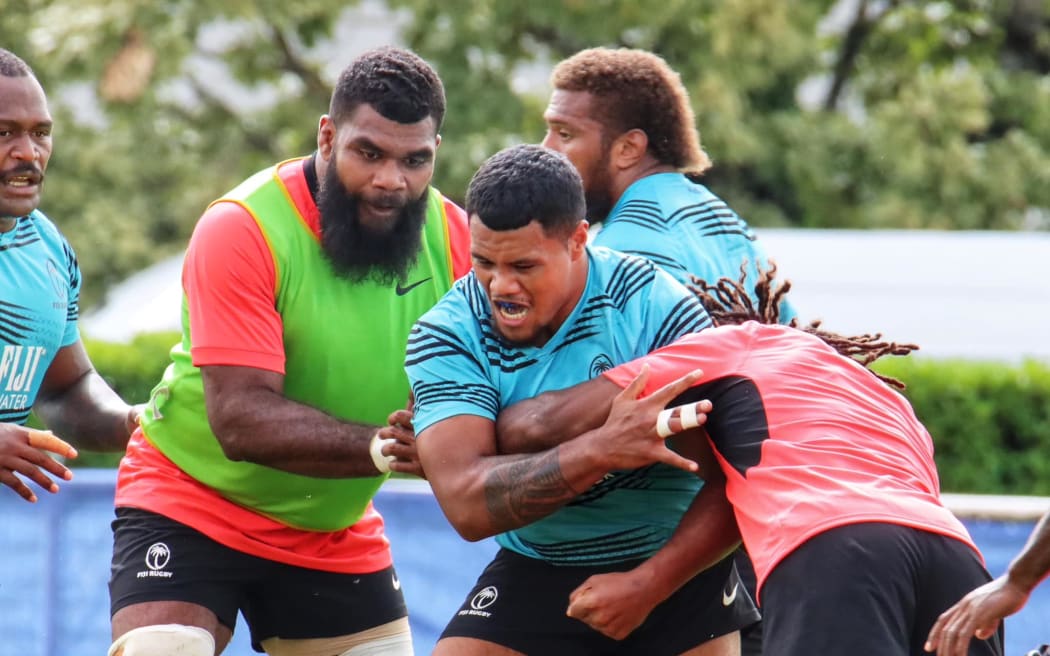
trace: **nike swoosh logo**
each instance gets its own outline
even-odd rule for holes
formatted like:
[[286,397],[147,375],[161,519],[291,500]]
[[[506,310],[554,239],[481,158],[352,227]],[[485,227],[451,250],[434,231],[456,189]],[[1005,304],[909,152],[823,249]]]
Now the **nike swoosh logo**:
[[401,584],[395,572],[392,577],[392,583],[394,590],[400,590],[401,588]]
[[403,287],[399,281],[395,287],[395,291],[398,296],[402,296],[406,294],[415,288],[431,279],[431,277],[423,279]]
[[739,583],[735,583],[730,594],[728,594],[723,590],[722,600],[723,606],[727,607],[731,605],[735,600],[737,595],[737,591]]

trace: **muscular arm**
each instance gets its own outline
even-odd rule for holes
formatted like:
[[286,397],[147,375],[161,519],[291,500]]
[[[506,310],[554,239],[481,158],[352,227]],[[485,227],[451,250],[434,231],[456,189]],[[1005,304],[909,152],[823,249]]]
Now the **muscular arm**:
[[725,495],[725,479],[715,460],[703,431],[697,429],[677,435],[677,441],[687,444],[690,454],[699,463],[706,484],[695,498],[670,539],[657,553],[630,572],[592,577],[570,595],[569,614],[611,637],[621,639],[639,626],[651,610],[670,596],[693,577],[727,557],[741,542],[732,508]]
[[1046,513],[1037,524],[1023,549],[1008,567],[1007,572],[998,578],[973,590],[956,604],[941,615],[931,630],[925,647],[927,651],[935,651],[940,656],[966,656],[972,638],[985,639],[992,635],[1003,618],[1019,611],[1026,603],[1032,590],[1050,573],[1050,513]]
[[34,408],[47,427],[59,436],[84,449],[107,451],[124,450],[134,424],[135,411],[117,395],[94,369],[81,341],[74,343],[59,350],[45,374]]
[[[488,418],[471,415],[457,415],[436,423],[422,431],[418,437],[419,458],[438,500],[450,522],[465,539],[477,540],[525,525],[552,513],[613,470],[634,468],[658,461],[692,471],[696,465],[668,449],[655,430],[656,415],[668,401],[695,381],[695,375],[683,377],[642,400],[636,399],[645,381],[645,373],[623,391],[611,384],[603,385],[593,394],[605,394],[608,420],[575,439],[550,449],[526,455],[498,455],[496,447],[496,424]],[[698,404],[698,412],[706,412],[707,405]],[[673,422],[672,429],[681,428]]]
[[602,477],[605,472],[599,454],[592,452],[590,441],[582,439],[562,447],[527,455],[500,456],[496,454],[493,422],[486,418],[469,415],[460,415],[437,423],[423,431],[417,439],[419,457],[435,495],[450,522],[465,539],[474,541],[525,525],[552,513]]
[[724,487],[719,484],[708,484],[698,495],[670,541],[651,558],[631,571],[592,576],[570,594],[568,615],[586,623],[597,631],[617,640],[623,639],[642,624],[655,607],[664,601],[698,573],[717,563],[728,555],[738,540],[735,524],[731,520],[731,511],[719,509],[724,506]]
[[503,454],[532,453],[552,448],[588,431],[601,426],[608,416],[613,399],[620,391],[620,387],[603,377],[598,377],[567,389],[543,393],[531,399],[521,401],[501,411],[497,419],[496,432],[498,452]]
[[[674,442],[683,448],[684,454],[700,464],[705,486],[693,501],[670,540],[651,558],[629,572],[592,577],[572,593],[569,614],[613,638],[622,639],[643,622],[651,610],[698,573],[722,560],[739,544],[740,538],[732,508],[725,496],[725,480],[703,431],[695,430],[676,435]],[[499,414],[500,449],[523,448],[546,439],[556,443],[572,439],[576,434],[601,423],[618,386],[606,378],[600,377],[565,390],[550,392],[516,404]]]
[[726,480],[714,457],[705,432],[701,428],[681,433],[675,440],[687,447],[689,456],[700,464],[700,472],[705,483],[679,523],[667,544],[634,571],[640,580],[648,581],[647,587],[653,606],[666,599],[690,579],[728,555],[741,543],[732,506],[726,498]]
[[1007,574],[1012,583],[1029,594],[1044,578],[1050,575],[1050,513],[1046,513],[1039,521],[1021,552],[1011,563],[1008,569]]
[[229,366],[205,366],[201,368],[205,394],[205,404],[210,424],[227,457],[235,461],[247,461],[298,474],[322,478],[376,476],[378,472],[369,454],[369,444],[378,427],[342,421],[315,408],[286,398],[283,393],[283,376],[277,373],[249,367]]

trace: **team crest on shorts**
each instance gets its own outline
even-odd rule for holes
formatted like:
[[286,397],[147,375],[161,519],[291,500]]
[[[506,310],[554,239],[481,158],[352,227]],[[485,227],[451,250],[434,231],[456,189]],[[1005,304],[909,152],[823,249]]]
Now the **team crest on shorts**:
[[498,589],[494,586],[489,586],[476,593],[469,603],[470,608],[460,610],[458,615],[462,616],[467,615],[471,615],[485,617],[490,617],[491,613],[485,610],[494,604],[498,597]]
[[173,576],[173,572],[165,570],[171,559],[171,552],[168,546],[161,542],[151,544],[146,551],[145,560],[145,565],[149,569],[137,572],[137,578],[147,578],[152,577],[169,578]]

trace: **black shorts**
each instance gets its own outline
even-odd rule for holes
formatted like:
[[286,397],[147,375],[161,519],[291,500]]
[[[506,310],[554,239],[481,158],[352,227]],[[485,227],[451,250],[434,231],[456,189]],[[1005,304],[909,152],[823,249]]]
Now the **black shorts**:
[[158,601],[185,601],[211,609],[222,624],[234,630],[238,610],[243,613],[255,649],[261,652],[260,641],[273,637],[292,639],[325,638],[352,634],[408,616],[405,602],[393,567],[370,574],[341,574],[292,566],[263,559],[225,547],[197,531],[158,514],[131,508],[116,508],[117,519],[113,523],[114,541],[110,583],[111,615],[131,604]]
[[[741,641],[740,656],[762,656],[763,652],[762,633],[762,622],[759,621],[741,630]],[[737,570],[743,584],[750,594],[755,597],[756,577],[751,559],[745,549],[741,546],[734,553],[734,558]]]
[[[467,637],[489,641],[524,653],[548,656],[626,655],[669,656],[680,654],[714,638],[736,631],[758,620],[758,614],[753,603],[741,584],[731,556],[692,579],[653,611],[642,625],[623,641],[610,639],[581,622],[566,615],[570,593],[593,574],[633,569],[640,560],[599,567],[556,566],[502,548],[484,571],[440,637]],[[723,599],[733,599],[726,606]]]
[[[761,591],[765,645],[776,646],[778,656],[809,656],[815,654],[848,654],[852,656],[907,656],[924,653],[923,645],[937,617],[972,589],[991,580],[977,553],[963,542],[942,535],[894,524],[862,523],[833,528],[808,540],[777,565],[767,578]],[[986,641],[971,640],[969,656],[1002,656],[1002,624],[998,633]]]

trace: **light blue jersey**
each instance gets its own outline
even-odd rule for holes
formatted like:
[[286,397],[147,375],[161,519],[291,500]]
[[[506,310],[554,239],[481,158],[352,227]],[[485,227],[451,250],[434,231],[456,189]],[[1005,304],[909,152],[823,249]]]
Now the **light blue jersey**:
[[42,212],[35,211],[28,216],[19,218],[12,230],[0,234],[0,383],[0,422],[23,424],[29,416],[45,373],[60,348],[75,343],[79,338],[77,324],[81,276],[73,250],[58,230]]
[[[495,420],[500,409],[544,392],[577,384],[690,333],[712,325],[709,317],[693,294],[649,261],[602,248],[588,248],[589,268],[586,288],[580,301],[556,334],[542,347],[507,345],[494,330],[489,302],[473,272],[459,281],[413,328],[407,345],[406,368],[415,398],[414,425],[417,435],[435,423],[465,413]],[[703,482],[694,475],[661,463],[640,469],[612,473],[564,508],[539,521],[496,537],[497,542],[510,550],[556,564],[601,564],[648,557],[666,542]]]
[[[713,285],[724,276],[738,281],[742,265],[747,264],[746,287],[752,300],[756,300],[754,285],[757,278],[756,262],[768,268],[767,257],[751,228],[720,199],[701,184],[693,182],[681,173],[662,173],[648,176],[634,182],[621,196],[594,239],[595,244],[648,258],[687,285],[691,274]],[[785,299],[781,304],[781,322],[786,323],[796,315],[794,310]]]

